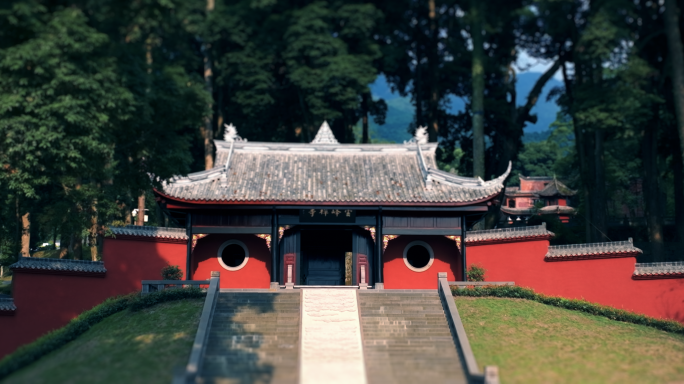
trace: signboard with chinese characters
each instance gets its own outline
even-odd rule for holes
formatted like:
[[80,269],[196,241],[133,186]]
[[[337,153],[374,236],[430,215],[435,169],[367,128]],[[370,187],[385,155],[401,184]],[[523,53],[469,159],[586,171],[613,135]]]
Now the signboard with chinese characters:
[[300,222],[305,223],[356,223],[356,211],[348,209],[326,208],[320,209],[304,209],[300,210]]

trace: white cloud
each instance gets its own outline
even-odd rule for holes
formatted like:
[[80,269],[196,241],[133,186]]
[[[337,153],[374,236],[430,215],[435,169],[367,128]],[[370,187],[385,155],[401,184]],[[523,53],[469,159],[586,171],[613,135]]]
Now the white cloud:
[[[537,72],[542,73],[549,69],[553,65],[553,61],[549,60],[543,60],[531,57],[526,51],[521,49],[517,60],[515,65],[519,72],[520,73],[533,72]],[[562,73],[560,69],[554,74],[554,78],[562,82]]]

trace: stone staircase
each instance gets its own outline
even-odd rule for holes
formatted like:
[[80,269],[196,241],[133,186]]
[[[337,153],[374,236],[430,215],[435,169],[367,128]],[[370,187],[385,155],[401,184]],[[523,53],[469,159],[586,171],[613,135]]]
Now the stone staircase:
[[449,328],[440,299],[436,291],[410,292],[385,291],[376,292],[370,291],[359,291],[358,295],[366,369],[369,384],[416,383],[444,384],[449,383],[467,383],[466,376]]
[[236,383],[244,384],[249,383],[297,383],[299,369],[300,309],[300,290],[284,292],[221,292],[218,298],[210,331],[209,340],[203,361],[202,374],[198,381],[202,383],[231,384]]

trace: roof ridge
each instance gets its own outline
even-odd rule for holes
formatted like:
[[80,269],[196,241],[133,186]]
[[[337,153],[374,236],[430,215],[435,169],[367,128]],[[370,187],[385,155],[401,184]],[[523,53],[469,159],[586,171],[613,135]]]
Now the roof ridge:
[[23,259],[25,260],[29,260],[32,262],[36,262],[40,263],[41,262],[48,263],[52,262],[61,263],[86,264],[100,264],[104,265],[103,261],[82,260],[72,259],[67,259],[49,258],[27,257],[21,256],[17,262],[17,263]]
[[10,265],[10,269],[46,270],[60,272],[96,273],[106,273],[103,261],[78,260],[68,259],[37,258],[33,257],[25,257],[21,256],[16,263]]
[[324,121],[317,133],[311,144],[340,144],[334,135],[330,127],[326,121]]
[[599,247],[603,246],[618,245],[633,245],[633,240],[631,237],[627,239],[629,240],[604,242],[586,243],[573,244],[557,245],[549,246],[549,249],[563,249],[582,248]]

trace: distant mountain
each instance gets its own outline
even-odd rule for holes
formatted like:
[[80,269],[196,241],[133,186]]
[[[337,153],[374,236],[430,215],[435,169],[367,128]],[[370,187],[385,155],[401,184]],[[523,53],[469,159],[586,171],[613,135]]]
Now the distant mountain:
[[[383,98],[388,104],[387,118],[384,125],[378,126],[371,119],[370,128],[370,135],[372,140],[386,142],[400,142],[410,139],[408,128],[414,117],[415,112],[410,97],[402,97],[397,93],[393,93],[385,77],[381,74],[370,87],[374,99]],[[562,86],[561,82],[552,77],[543,89],[542,94],[532,112],[537,114],[538,120],[536,124],[525,126],[525,134],[546,131],[555,120],[559,107],[555,102],[546,100],[548,94],[551,89]],[[521,105],[525,103],[528,94],[541,74],[534,72],[518,74],[516,88],[518,96],[517,104]],[[449,100],[449,112],[454,114],[464,110],[465,100],[451,96]]]

